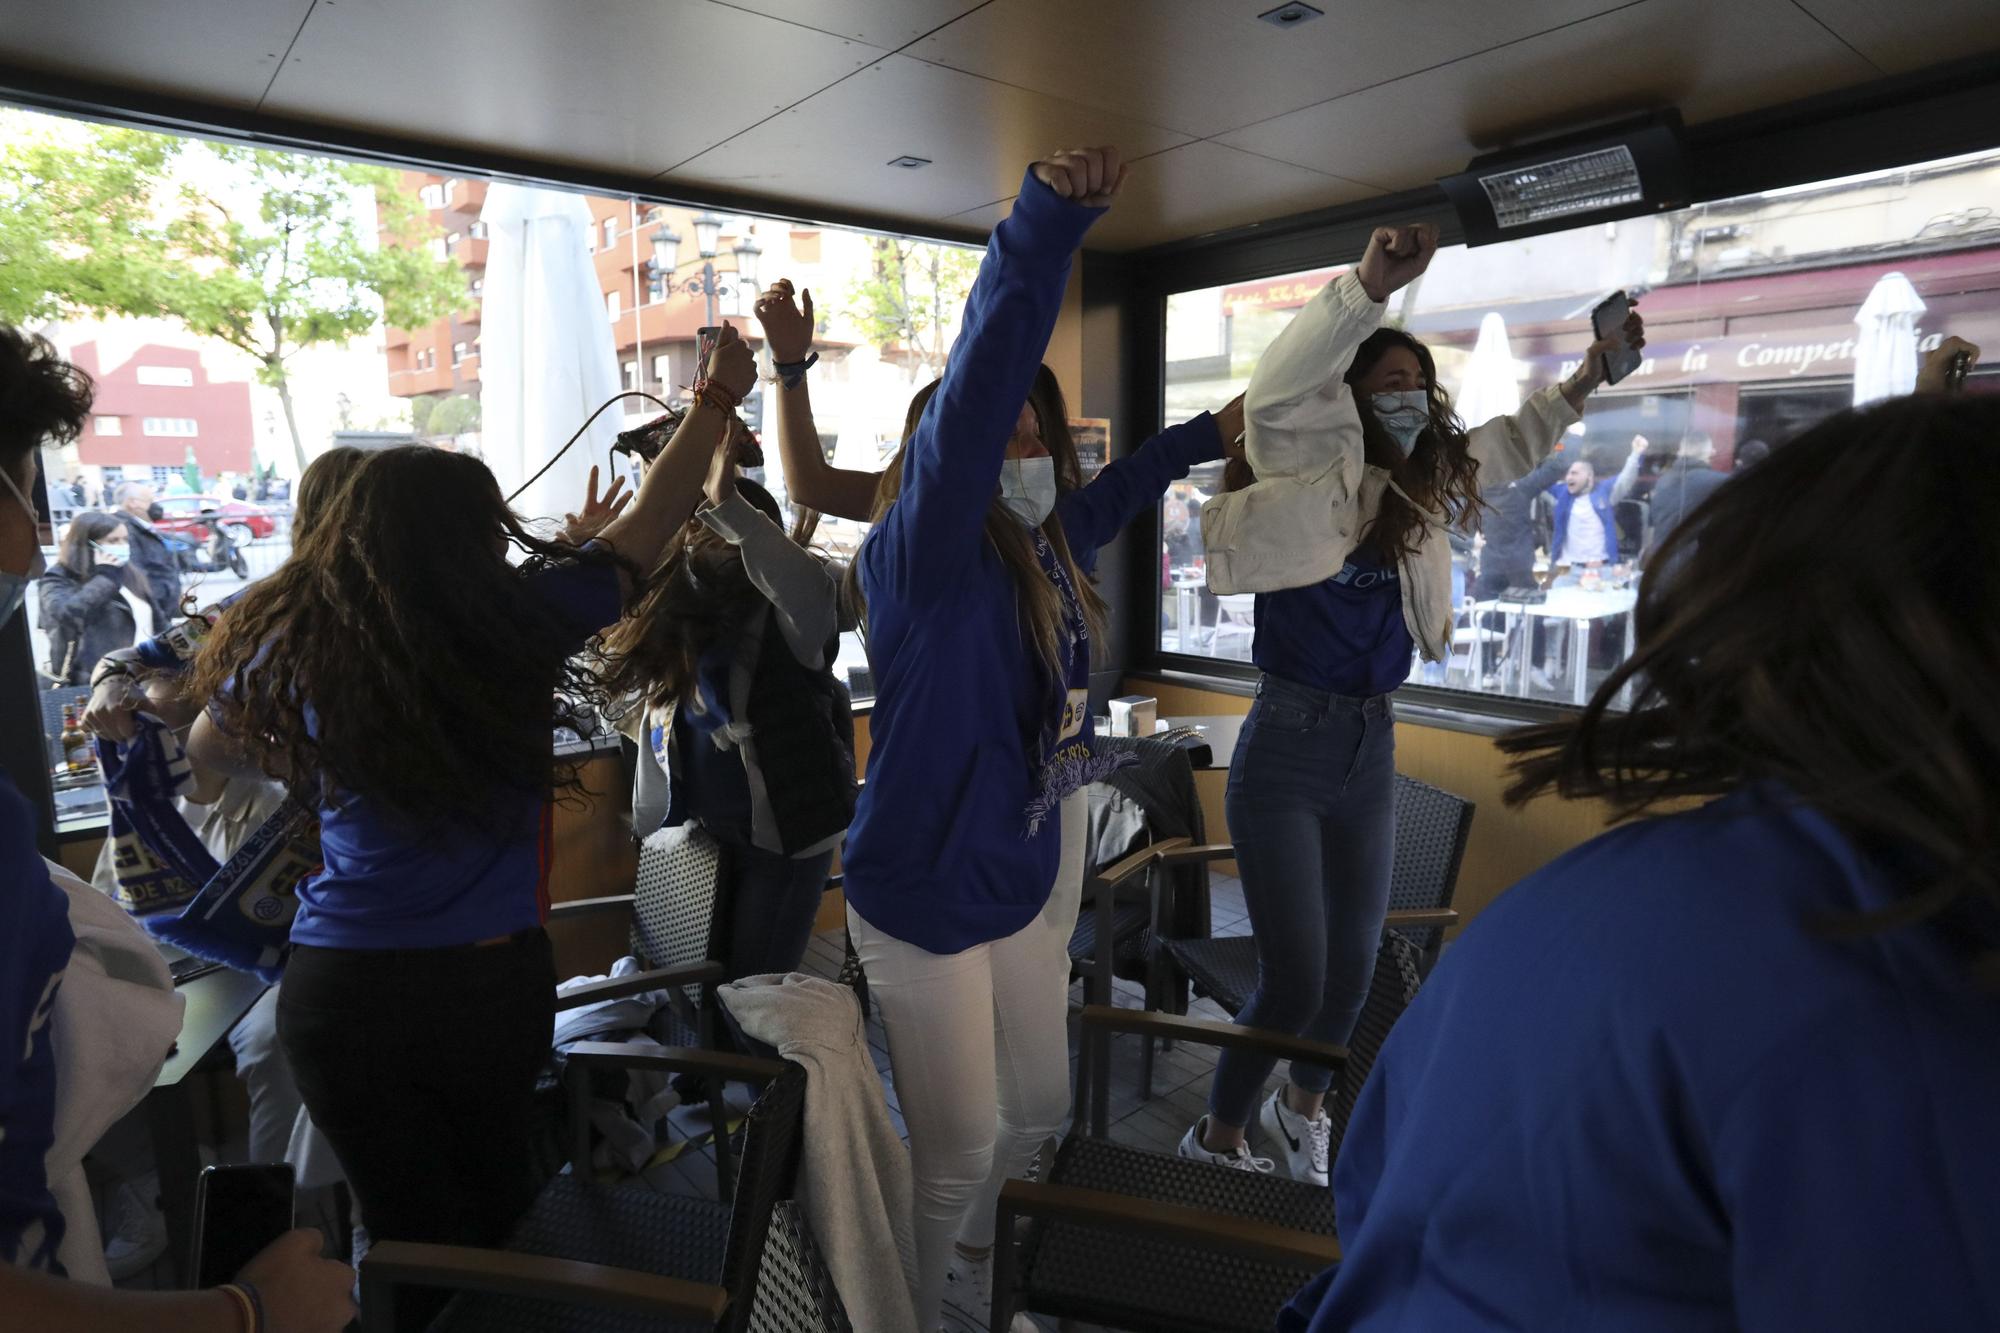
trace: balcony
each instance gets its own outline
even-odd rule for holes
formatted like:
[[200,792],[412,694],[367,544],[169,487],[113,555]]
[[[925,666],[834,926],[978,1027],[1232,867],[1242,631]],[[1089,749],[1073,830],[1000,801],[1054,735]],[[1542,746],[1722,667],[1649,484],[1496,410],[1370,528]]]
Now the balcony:
[[456,255],[462,268],[469,271],[483,269],[487,261],[489,242],[487,238],[466,236],[461,238],[452,249],[452,253]]
[[412,339],[412,331],[407,329],[389,328],[385,330],[385,349],[392,350],[408,346]]

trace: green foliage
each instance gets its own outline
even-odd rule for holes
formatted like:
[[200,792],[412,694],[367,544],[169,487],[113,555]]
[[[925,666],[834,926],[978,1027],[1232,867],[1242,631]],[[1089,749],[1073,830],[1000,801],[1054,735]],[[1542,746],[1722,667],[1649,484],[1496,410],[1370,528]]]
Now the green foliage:
[[846,298],[850,310],[870,340],[885,350],[898,344],[913,354],[924,377],[941,373],[955,321],[977,273],[981,254],[977,251],[895,237],[869,237],[872,260],[869,276],[855,285]]
[[478,429],[481,420],[480,401],[471,395],[457,394],[443,399],[429,415],[427,433],[434,435],[455,435]]
[[411,417],[411,426],[414,433],[421,436],[429,433],[432,414],[442,401],[440,397],[432,395],[418,395],[411,397],[408,401]]

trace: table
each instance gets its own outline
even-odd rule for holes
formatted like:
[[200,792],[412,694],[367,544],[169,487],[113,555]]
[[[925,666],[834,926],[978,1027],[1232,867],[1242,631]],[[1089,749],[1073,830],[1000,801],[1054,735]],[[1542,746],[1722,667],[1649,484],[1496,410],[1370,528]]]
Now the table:
[[[1570,669],[1574,703],[1580,707],[1587,702],[1588,647],[1592,623],[1621,615],[1625,617],[1625,651],[1628,658],[1633,651],[1635,630],[1633,613],[1637,598],[1636,588],[1586,590],[1574,585],[1551,587],[1544,602],[1529,603],[1494,600],[1471,603],[1472,621],[1477,626],[1485,613],[1496,611],[1508,616],[1538,617],[1568,622],[1574,626],[1570,648]],[[1522,651],[1513,654],[1516,670],[1515,695],[1525,696],[1530,652],[1525,644]],[[1470,676],[1474,690],[1481,688],[1477,658]]]
[[[177,1040],[144,1103],[160,1186],[162,1203],[170,1244],[169,1254],[182,1285],[192,1285],[195,1273],[192,1250],[195,1186],[201,1167],[195,1138],[189,1080],[226,1041],[228,1034],[269,987],[253,974],[226,968],[196,976],[176,987],[185,1000],[184,1022]],[[171,958],[183,955],[171,946],[159,946]]]

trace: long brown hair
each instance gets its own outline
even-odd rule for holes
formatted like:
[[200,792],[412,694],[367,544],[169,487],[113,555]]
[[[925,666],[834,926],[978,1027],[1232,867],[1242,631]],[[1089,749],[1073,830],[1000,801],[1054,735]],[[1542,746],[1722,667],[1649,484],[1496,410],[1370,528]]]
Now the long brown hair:
[[[125,526],[123,518],[97,511],[85,511],[75,515],[65,530],[60,547],[59,562],[79,579],[88,579],[96,572],[97,566],[94,544]],[[124,586],[143,598],[148,595],[150,585],[143,572],[136,564],[126,561],[120,579]]]
[[[998,478],[994,499],[985,516],[983,531],[1013,575],[1022,619],[1045,666],[1059,679],[1067,676],[1065,616],[1061,595],[1042,571],[1029,530],[998,503]],[[1029,396],[1043,442],[1052,459],[1059,494],[1082,488],[1081,465],[1067,419],[1066,404],[1056,375],[1042,364]],[[1069,577],[1094,644],[1102,643],[1107,605],[1074,561],[1058,514],[1052,512],[1040,527]],[[878,486],[871,522],[880,522],[900,494],[905,451],[942,379],[918,389],[906,412],[902,444],[888,462]],[[848,569],[845,593],[866,631],[866,606],[857,560]]]
[[[1645,581],[1637,603],[1637,652],[1609,676],[1579,718],[1513,733],[1499,744],[1515,758],[1511,805],[1552,789],[1567,797],[1605,797],[1623,818],[1681,798],[1715,795],[1759,779],[1776,783],[1839,824],[1863,848],[1927,867],[1901,906],[1859,923],[1878,928],[1965,910],[2000,912],[2000,699],[1992,689],[1994,663],[2000,660],[2000,530],[1991,519],[2000,495],[2000,402],[1982,399],[1910,399],[1827,420],[1718,489],[1662,546],[1662,576]],[[1612,700],[1630,682],[1636,695],[1629,713],[1611,712]],[[1983,967],[2000,983],[2000,952],[1988,952]]]
[[333,508],[335,498],[351,479],[367,456],[367,452],[357,447],[343,445],[330,448],[319,455],[303,471],[293,497],[292,537],[295,547],[309,536],[312,527]]
[[[1363,437],[1365,462],[1385,470],[1399,489],[1385,489],[1376,515],[1359,542],[1386,564],[1417,553],[1426,527],[1425,517],[1410,501],[1467,532],[1476,528],[1479,499],[1477,478],[1478,462],[1470,456],[1467,428],[1456,414],[1449,395],[1439,382],[1433,355],[1424,343],[1402,330],[1385,327],[1376,330],[1360,344],[1343,380],[1353,391]],[[1418,359],[1426,389],[1429,423],[1407,456],[1378,418],[1369,399],[1353,387],[1386,353],[1396,348],[1406,349]]]
[[[619,624],[605,634],[601,650],[604,689],[613,699],[639,698],[652,707],[685,703],[693,695],[699,659],[714,645],[740,633],[745,622],[766,600],[747,575],[739,549],[694,516],[671,538],[660,566]],[[738,477],[737,491],[776,525],[783,525],[782,511],[773,496],[754,480]],[[806,512],[790,535],[801,546],[808,545],[815,515]]]
[[325,795],[366,795],[413,822],[447,818],[489,828],[510,816],[520,795],[577,789],[575,767],[551,762],[552,727],[586,727],[585,709],[602,705],[603,691],[590,670],[552,654],[549,646],[574,637],[558,609],[522,593],[522,571],[505,559],[508,546],[527,552],[529,571],[561,558],[615,559],[535,538],[508,508],[490,471],[475,458],[414,444],[367,455],[298,534],[293,558],[250,587],[206,639],[186,689],[195,697],[214,699],[223,723],[267,773],[296,784],[317,782]]

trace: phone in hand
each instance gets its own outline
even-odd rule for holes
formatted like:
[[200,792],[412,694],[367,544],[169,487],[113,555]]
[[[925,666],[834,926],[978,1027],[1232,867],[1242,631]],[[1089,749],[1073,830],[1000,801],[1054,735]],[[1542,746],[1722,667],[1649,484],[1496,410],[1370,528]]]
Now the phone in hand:
[[1947,392],[1959,392],[1963,389],[1971,367],[1972,353],[1966,350],[1960,350],[1953,355],[1946,369],[1944,382]]
[[196,1183],[194,1262],[197,1287],[208,1288],[230,1281],[255,1255],[294,1227],[295,1180],[292,1166],[281,1163],[206,1167]]
[[719,326],[703,326],[696,329],[697,343],[697,365],[694,376],[698,380],[707,375],[714,350],[719,339],[721,330]]
[[[1621,290],[1608,297],[1592,310],[1593,339],[1625,338],[1624,325],[1631,312],[1632,304],[1626,292]],[[1627,346],[1621,350],[1606,355],[1605,380],[1606,384],[1617,384],[1641,364],[1642,357],[1639,351]]]

